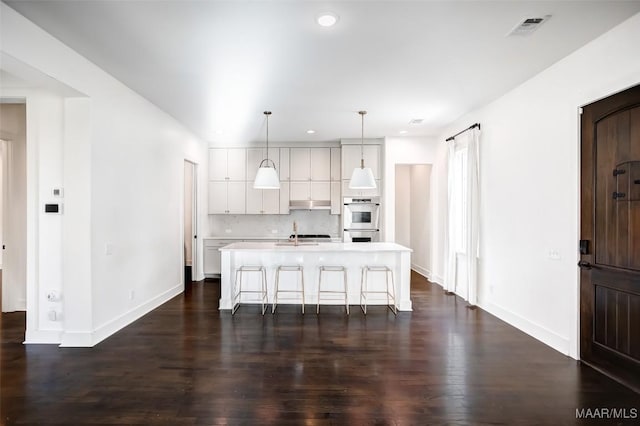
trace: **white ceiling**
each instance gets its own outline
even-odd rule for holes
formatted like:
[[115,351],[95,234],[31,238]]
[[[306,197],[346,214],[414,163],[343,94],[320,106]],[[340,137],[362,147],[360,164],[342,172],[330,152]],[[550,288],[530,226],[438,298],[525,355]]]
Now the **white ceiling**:
[[[365,123],[365,137],[399,136],[399,130],[408,130],[407,136],[432,136],[459,116],[496,98],[639,11],[640,1],[379,1],[241,1],[83,1],[5,1],[6,3],[164,110],[205,139],[220,145],[264,141],[264,109],[274,111],[270,119],[270,140],[285,142],[326,141],[360,136],[360,109],[369,110]],[[529,37],[504,37],[522,18],[552,15],[551,19]],[[337,26],[325,29],[315,23],[316,14],[330,9],[340,16]],[[423,117],[424,125],[410,127],[409,120]],[[306,129],[315,129],[317,133],[308,136]]]

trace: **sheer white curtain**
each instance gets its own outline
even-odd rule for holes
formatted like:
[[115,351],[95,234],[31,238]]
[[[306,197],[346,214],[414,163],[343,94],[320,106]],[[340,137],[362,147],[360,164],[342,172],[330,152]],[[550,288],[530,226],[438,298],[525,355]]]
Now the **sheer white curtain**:
[[477,273],[479,238],[479,209],[480,205],[479,182],[479,143],[480,131],[477,127],[448,142],[448,198],[447,237],[445,242],[446,258],[446,264],[444,281],[445,290],[456,293],[463,297],[472,305],[477,305]]

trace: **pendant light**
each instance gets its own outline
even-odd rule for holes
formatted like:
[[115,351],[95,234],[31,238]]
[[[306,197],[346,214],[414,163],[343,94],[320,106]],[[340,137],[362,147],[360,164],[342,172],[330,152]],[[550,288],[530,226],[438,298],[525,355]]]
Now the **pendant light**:
[[268,141],[269,135],[269,116],[271,115],[271,111],[263,111],[266,118],[266,158],[262,160],[257,171],[253,186],[254,189],[280,189],[280,183],[274,162],[269,159]]
[[360,111],[358,112],[361,116],[362,125],[361,142],[361,160],[360,167],[356,167],[353,171],[349,186],[350,189],[376,189],[376,183],[371,168],[365,168],[364,161],[363,147],[364,143],[364,116],[368,111]]

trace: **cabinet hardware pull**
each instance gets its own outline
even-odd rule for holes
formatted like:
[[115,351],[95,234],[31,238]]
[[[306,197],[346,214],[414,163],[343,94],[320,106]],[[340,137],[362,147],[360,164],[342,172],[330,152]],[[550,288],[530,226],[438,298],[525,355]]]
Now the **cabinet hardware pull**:
[[626,173],[626,170],[622,169],[614,169],[613,172],[613,176],[615,177],[622,174]]

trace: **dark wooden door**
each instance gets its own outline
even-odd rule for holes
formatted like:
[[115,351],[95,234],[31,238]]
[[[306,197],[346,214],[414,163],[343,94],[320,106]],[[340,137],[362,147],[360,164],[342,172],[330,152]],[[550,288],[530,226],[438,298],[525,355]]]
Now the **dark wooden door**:
[[630,89],[584,107],[581,122],[581,259],[580,264],[581,310],[581,360],[635,389],[640,391],[640,85]]

